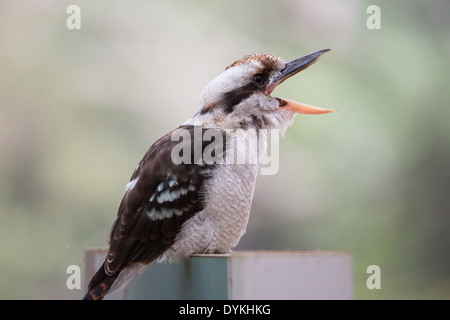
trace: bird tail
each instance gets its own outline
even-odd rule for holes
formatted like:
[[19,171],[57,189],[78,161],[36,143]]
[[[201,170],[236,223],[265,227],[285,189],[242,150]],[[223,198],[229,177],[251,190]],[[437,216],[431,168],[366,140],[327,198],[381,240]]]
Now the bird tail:
[[104,268],[104,263],[96,273],[93,277],[89,283],[88,287],[88,291],[82,299],[83,300],[102,300],[108,292],[114,283],[118,276],[119,272],[111,276],[106,274]]

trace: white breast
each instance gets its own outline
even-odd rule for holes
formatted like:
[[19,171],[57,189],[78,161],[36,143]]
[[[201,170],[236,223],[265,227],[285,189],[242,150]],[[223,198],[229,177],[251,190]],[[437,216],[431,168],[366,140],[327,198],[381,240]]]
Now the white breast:
[[[233,164],[226,163],[217,165],[213,172],[213,177],[206,182],[203,189],[203,196],[205,200],[205,205],[204,209],[185,222],[180,231],[173,246],[162,255],[159,261],[178,261],[194,253],[226,253],[236,246],[246,230],[250,212],[255,185],[259,167],[259,163]],[[255,150],[245,150],[239,147],[235,154],[242,152],[255,152]]]
[[215,170],[214,178],[210,179],[205,186],[206,191],[204,195],[208,200],[204,209],[196,214],[184,223],[179,233],[173,246],[162,255],[159,261],[179,261],[192,254],[197,253],[227,253],[238,244],[247,227],[258,169],[258,165],[222,165]]
[[213,252],[224,253],[228,252],[237,245],[240,239],[245,232],[249,217],[256,179],[258,171],[258,164],[249,165],[225,165],[221,167],[217,173],[216,181],[221,181],[221,187],[216,187],[212,185],[215,181],[209,180],[210,188],[208,194],[210,200],[204,211],[208,215],[208,219],[213,227],[214,231],[208,248],[208,252]]

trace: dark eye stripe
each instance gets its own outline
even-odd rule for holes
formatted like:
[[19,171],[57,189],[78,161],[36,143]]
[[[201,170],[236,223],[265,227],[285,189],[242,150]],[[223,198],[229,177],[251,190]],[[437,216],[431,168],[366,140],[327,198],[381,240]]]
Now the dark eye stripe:
[[223,94],[220,105],[225,114],[229,114],[234,111],[236,105],[237,105],[242,101],[248,98],[252,94],[257,91],[264,90],[269,78],[272,69],[268,68],[265,68],[257,73],[251,77],[249,83],[248,83],[242,87],[233,90]]
[[249,84],[245,86],[231,91],[224,94],[223,97],[221,105],[222,110],[227,114],[229,114],[234,111],[235,106],[239,104],[242,100],[244,100],[254,93],[255,89],[256,89],[254,85],[253,84]]

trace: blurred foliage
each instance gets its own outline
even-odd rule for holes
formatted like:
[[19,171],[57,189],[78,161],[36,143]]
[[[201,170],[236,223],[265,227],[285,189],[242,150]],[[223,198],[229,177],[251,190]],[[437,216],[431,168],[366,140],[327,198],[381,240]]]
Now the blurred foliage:
[[[66,25],[68,1],[45,0],[41,1],[1,1],[0,6],[0,97],[0,299],[81,298],[82,291],[66,289],[67,265],[82,264],[85,247],[106,246],[109,231],[126,184],[138,161],[155,140],[194,114],[202,87],[232,62],[247,54],[265,52],[281,56],[288,60],[328,47],[333,49],[311,68],[277,88],[276,95],[320,106],[339,108],[339,113],[323,116],[299,116],[281,141],[279,174],[259,177],[248,230],[237,249],[345,250],[353,254],[355,299],[450,299],[450,188],[450,112],[449,105],[450,1],[361,1],[351,0],[289,1],[76,1],[81,9],[81,30],[67,30]],[[381,290],[368,290],[366,268],[373,263],[381,267]],[[381,7],[381,30],[368,30],[366,9],[372,3]]]

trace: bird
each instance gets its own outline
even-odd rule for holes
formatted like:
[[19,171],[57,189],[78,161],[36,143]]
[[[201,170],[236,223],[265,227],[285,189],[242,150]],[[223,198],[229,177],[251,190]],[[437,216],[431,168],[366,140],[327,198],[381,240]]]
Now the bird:
[[[230,154],[239,155],[250,151],[238,144],[230,143],[250,132],[259,132],[263,130],[277,130],[282,136],[298,114],[326,114],[337,110],[317,107],[273,96],[272,91],[282,82],[313,64],[330,49],[324,49],[287,62],[283,58],[265,53],[247,55],[228,66],[207,85],[201,93],[197,110],[192,117],[156,141],[145,154],[135,169],[128,183],[110,232],[108,252],[102,265],[90,280],[84,300],[100,300],[116,289],[125,287],[154,262],[179,262],[189,258],[193,254],[220,254],[232,252],[246,231],[250,213],[259,163],[225,161]],[[260,153],[267,145],[263,143],[256,146]],[[262,140],[263,135],[256,134],[257,139]],[[201,157],[207,153],[210,157]]]

